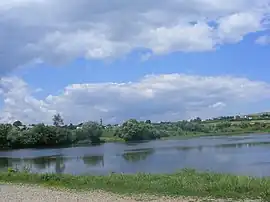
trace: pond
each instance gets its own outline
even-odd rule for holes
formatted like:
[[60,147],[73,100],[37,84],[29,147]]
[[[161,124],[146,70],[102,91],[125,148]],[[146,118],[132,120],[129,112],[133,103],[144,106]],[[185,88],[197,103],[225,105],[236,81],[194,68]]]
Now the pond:
[[270,176],[270,135],[262,134],[253,134],[255,135],[237,136],[231,136],[205,137],[176,140],[160,140],[134,144],[114,143],[108,143],[97,146],[92,146],[50,149],[26,149],[18,150],[0,151],[0,170],[7,170],[8,167],[22,169],[26,168],[32,171],[41,173],[48,172],[78,174],[93,174],[104,175],[111,172],[122,173],[134,173],[138,172],[157,173],[169,173],[176,172],[183,168],[192,168],[203,171],[207,170],[212,171],[257,176]]

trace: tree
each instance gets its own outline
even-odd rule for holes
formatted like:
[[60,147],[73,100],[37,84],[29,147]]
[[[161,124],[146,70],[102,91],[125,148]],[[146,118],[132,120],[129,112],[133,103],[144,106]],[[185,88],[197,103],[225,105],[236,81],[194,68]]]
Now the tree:
[[12,128],[12,125],[8,124],[0,124],[0,147],[7,147],[8,145],[8,141],[7,139],[8,135]]
[[103,119],[101,117],[100,122],[101,127],[103,124]]
[[14,126],[16,127],[23,126],[22,122],[18,120],[14,122],[13,125]]
[[130,119],[122,124],[122,126],[120,126],[116,132],[117,136],[124,139],[126,141],[131,141],[150,140],[160,138],[160,135],[156,129],[155,130],[151,124],[147,124],[143,122],[138,122],[138,121],[134,119]]
[[102,126],[98,123],[90,121],[83,124],[81,128],[76,130],[76,141],[90,140],[92,144],[93,143],[98,143],[100,142],[100,138],[103,132]]
[[60,114],[59,113],[53,116],[53,125],[57,127],[64,125],[64,122]]
[[145,123],[147,124],[151,124],[151,120],[146,120]]
[[13,148],[21,147],[22,143],[21,145],[22,141],[20,135],[20,130],[16,127],[12,127],[11,130],[9,130],[7,137],[7,141],[9,142],[9,146]]
[[29,130],[28,131],[28,132],[30,138],[32,136],[35,141],[37,146],[50,146],[63,145],[72,143],[71,134],[70,130],[64,128],[49,126],[47,126],[43,124],[37,124],[36,126]]
[[76,129],[76,126],[71,123],[67,126],[67,129],[73,130]]
[[245,129],[249,127],[249,123],[247,123],[243,121],[239,124],[240,128]]

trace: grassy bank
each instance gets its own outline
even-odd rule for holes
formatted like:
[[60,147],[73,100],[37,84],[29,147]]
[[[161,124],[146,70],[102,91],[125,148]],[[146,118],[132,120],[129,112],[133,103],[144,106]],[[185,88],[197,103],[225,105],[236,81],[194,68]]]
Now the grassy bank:
[[[192,138],[210,136],[239,136],[251,134],[269,134],[270,132],[269,130],[242,130],[244,131],[226,132],[207,133],[199,132],[187,132],[183,135],[179,135],[175,136],[172,135],[167,137],[162,137],[161,140],[175,140],[179,139]],[[102,143],[115,142],[125,142],[124,140],[118,137],[112,136],[102,136],[101,139]]]
[[36,174],[13,172],[0,173],[0,182],[23,183],[39,184],[61,188],[65,188],[81,190],[90,190],[97,189],[122,194],[145,194],[171,196],[195,196],[221,198],[244,199],[262,199],[265,201],[270,201],[270,178],[254,178],[242,176],[237,176],[224,174],[206,173],[200,173],[193,170],[184,170],[178,173],[162,175],[163,174],[134,174],[136,175],[113,174],[106,176],[76,176],[68,175],[46,174]]
[[215,136],[240,136],[252,134],[269,134],[270,132],[268,131],[244,131],[238,132],[239,131],[235,132],[228,132],[210,133],[198,133],[200,132],[194,133],[187,133],[187,135],[179,136],[171,136],[162,138],[162,140],[171,140],[175,139],[190,138],[198,137]]
[[[192,133],[190,132],[184,135],[176,136],[162,137],[161,140],[173,140],[189,138],[203,137],[210,136],[238,136],[250,134],[269,134],[270,132],[268,131],[244,131],[240,132],[232,132],[208,133],[204,133],[200,132]],[[101,137],[101,143],[119,142],[123,143],[126,142],[122,139],[118,137],[113,137],[113,136],[111,137]]]

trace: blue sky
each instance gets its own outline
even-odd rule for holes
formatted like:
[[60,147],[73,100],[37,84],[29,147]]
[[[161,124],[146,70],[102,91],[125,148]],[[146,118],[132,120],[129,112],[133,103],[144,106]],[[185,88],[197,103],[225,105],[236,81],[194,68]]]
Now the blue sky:
[[214,51],[198,53],[184,53],[178,52],[157,57],[157,56],[144,61],[140,60],[140,51],[135,51],[131,53],[125,58],[116,59],[110,62],[104,61],[97,61],[87,60],[83,58],[76,58],[70,63],[57,66],[46,64],[36,65],[30,68],[27,66],[11,73],[11,75],[19,76],[32,86],[42,88],[47,95],[60,90],[71,83],[122,82],[137,81],[145,75],[152,74],[169,74],[176,73],[206,76],[230,75],[249,78],[248,79],[265,81],[270,83],[270,78],[267,72],[270,72],[269,67],[269,60],[270,46],[259,46],[253,42],[263,33],[261,33],[247,35],[244,40],[236,44],[223,46]]
[[[120,122],[129,118],[161,120],[174,120],[187,119],[199,116],[205,118],[221,115],[265,111],[270,110],[270,82],[269,71],[270,35],[269,28],[270,0],[253,1],[249,0],[228,1],[214,0],[195,0],[188,2],[178,2],[174,0],[155,3],[150,0],[127,4],[123,1],[109,3],[83,0],[79,3],[69,0],[63,6],[60,0],[43,2],[39,1],[26,0],[0,3],[0,14],[5,17],[0,21],[0,58],[1,72],[0,92],[1,122],[11,122],[18,119],[27,123],[34,122],[43,122],[50,123],[53,114],[60,112],[67,122],[78,122],[103,118],[105,122]],[[62,11],[55,10],[60,6],[64,7]],[[209,9],[204,9],[203,5]],[[124,13],[127,17],[123,18]]]

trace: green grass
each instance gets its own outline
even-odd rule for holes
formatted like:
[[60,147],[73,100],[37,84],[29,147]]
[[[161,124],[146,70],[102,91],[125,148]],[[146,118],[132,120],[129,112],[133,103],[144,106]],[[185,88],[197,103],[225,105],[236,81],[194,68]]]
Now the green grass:
[[265,201],[270,201],[270,178],[255,178],[243,176],[237,176],[225,174],[207,173],[200,173],[193,170],[183,170],[178,173],[172,174],[137,174],[131,175],[117,174],[113,174],[106,176],[78,176],[58,174],[32,174],[25,172],[20,173],[9,170],[8,172],[0,173],[0,181],[8,183],[25,183],[36,184],[61,188],[75,189],[80,191],[93,190],[97,189],[122,194],[142,194],[153,195],[176,196],[193,196],[219,198],[244,199],[262,199]]
[[[162,137],[161,140],[175,140],[179,139],[192,138],[208,136],[241,136],[249,134],[269,134],[270,132],[269,130],[265,131],[260,130],[262,131],[256,130],[257,131],[251,130],[242,130],[244,131],[226,132],[207,133],[200,132],[192,133],[194,132],[189,132],[184,135]],[[118,137],[101,137],[101,142],[107,143],[112,142],[120,142],[124,143],[125,141],[122,139]]]
[[[230,122],[234,125],[238,125],[242,123],[270,123],[270,120],[268,119],[262,119],[258,120],[255,119],[251,120],[245,120],[237,121],[239,120],[229,121]],[[214,125],[219,124],[225,122],[221,120],[212,120],[210,121],[205,121],[201,123],[205,124]]]
[[228,132],[207,133],[200,133],[198,132],[194,134],[195,133],[187,133],[187,135],[172,136],[161,138],[163,140],[175,140],[179,139],[192,138],[208,136],[242,136],[250,134],[269,134],[270,132],[270,131],[255,131],[249,130],[251,131],[245,130],[242,131]]

